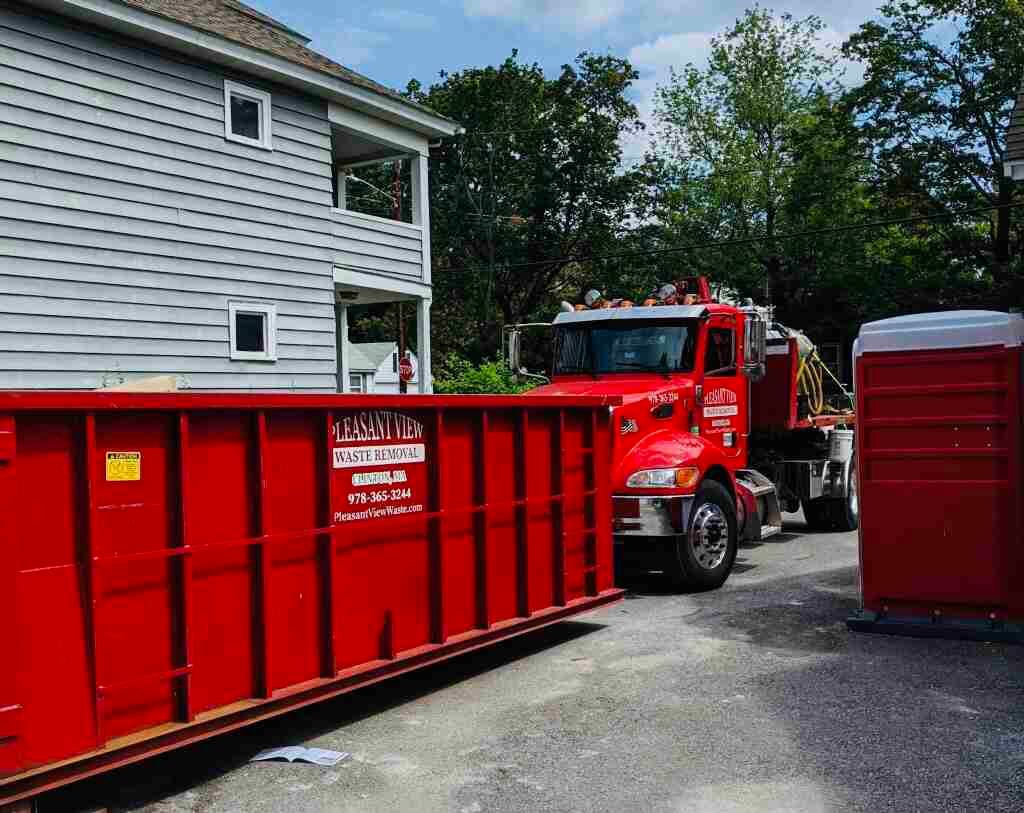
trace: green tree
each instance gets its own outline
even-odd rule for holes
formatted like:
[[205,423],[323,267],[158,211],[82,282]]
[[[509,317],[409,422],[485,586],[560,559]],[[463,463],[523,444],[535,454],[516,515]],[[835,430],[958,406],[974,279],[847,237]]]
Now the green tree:
[[408,91],[411,97],[462,123],[466,134],[441,144],[431,156],[432,233],[435,257],[435,340],[440,354],[452,349],[478,361],[497,351],[500,324],[548,316],[562,296],[574,296],[581,282],[581,267],[565,258],[611,250],[627,227],[630,216],[645,190],[642,172],[621,170],[620,138],[641,128],[636,107],[626,96],[637,75],[628,62],[612,56],[583,53],[555,77],[549,79],[538,65],[521,63],[515,51],[503,64],[442,75],[442,81],[426,90],[413,82]]
[[[844,54],[865,63],[865,81],[847,95],[850,108],[860,119],[876,167],[875,178],[890,207],[911,214],[951,213],[967,208],[1008,204],[1019,198],[1019,188],[1003,174],[1006,127],[1024,75],[1024,15],[1018,0],[891,0],[880,7],[881,19],[864,23],[844,46]],[[987,297],[995,305],[1018,278],[1010,261],[1019,250],[1020,236],[1012,210],[1002,208],[979,227],[978,219],[951,219],[936,227],[942,239],[932,244],[941,248],[932,261],[941,261],[952,277],[938,284],[966,285],[980,303]]]
[[[664,220],[676,235],[695,241],[722,241],[762,237],[764,242],[723,257],[705,255],[696,262],[717,266],[716,277],[746,293],[770,290],[782,280],[783,257],[772,237],[805,221],[805,209],[790,205],[803,192],[807,162],[821,164],[823,137],[839,143],[850,133],[830,133],[832,99],[837,89],[837,57],[821,43],[822,21],[815,16],[799,19],[754,7],[723,34],[712,39],[710,56],[704,69],[691,64],[671,74],[669,82],[658,90],[656,116],[659,126],[654,149],[662,174]],[[823,186],[817,181],[812,187],[819,196]],[[837,144],[846,154],[849,144]]]

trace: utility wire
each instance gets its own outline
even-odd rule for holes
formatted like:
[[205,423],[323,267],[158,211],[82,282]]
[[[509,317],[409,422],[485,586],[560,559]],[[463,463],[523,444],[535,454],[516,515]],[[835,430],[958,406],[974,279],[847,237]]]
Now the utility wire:
[[724,248],[809,237],[817,237],[863,230],[949,219],[991,212],[1002,209],[1015,209],[1024,207],[1024,201],[1014,203],[1002,204],[931,215],[924,215],[854,224],[848,224],[828,228],[728,240],[651,249],[617,252],[600,255],[572,255],[540,261],[501,264],[504,269],[549,266],[556,263],[587,262],[602,260],[666,255],[712,248]]

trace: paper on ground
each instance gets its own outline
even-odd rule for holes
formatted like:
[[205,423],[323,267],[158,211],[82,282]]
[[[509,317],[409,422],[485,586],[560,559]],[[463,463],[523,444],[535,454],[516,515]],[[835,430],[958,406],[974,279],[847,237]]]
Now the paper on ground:
[[346,752],[340,752],[331,750],[298,746],[291,746],[265,750],[252,757],[251,762],[281,759],[291,762],[302,761],[328,767],[332,767],[351,755]]

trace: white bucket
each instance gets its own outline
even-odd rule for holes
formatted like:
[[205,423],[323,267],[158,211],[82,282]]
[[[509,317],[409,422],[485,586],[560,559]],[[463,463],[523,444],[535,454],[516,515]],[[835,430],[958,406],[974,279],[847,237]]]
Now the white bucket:
[[854,438],[855,434],[854,430],[849,430],[833,429],[830,434],[829,443],[829,456],[830,460],[838,462],[845,462],[851,459],[854,451]]

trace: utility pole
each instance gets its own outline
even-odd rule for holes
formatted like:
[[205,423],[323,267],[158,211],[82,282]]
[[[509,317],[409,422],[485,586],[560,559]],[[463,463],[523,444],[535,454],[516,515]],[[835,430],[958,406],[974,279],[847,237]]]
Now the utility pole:
[[399,392],[404,395],[408,390],[407,382],[401,377],[401,362],[405,359],[407,350],[403,302],[398,302],[396,306],[396,311],[398,334],[398,361],[399,383]]

